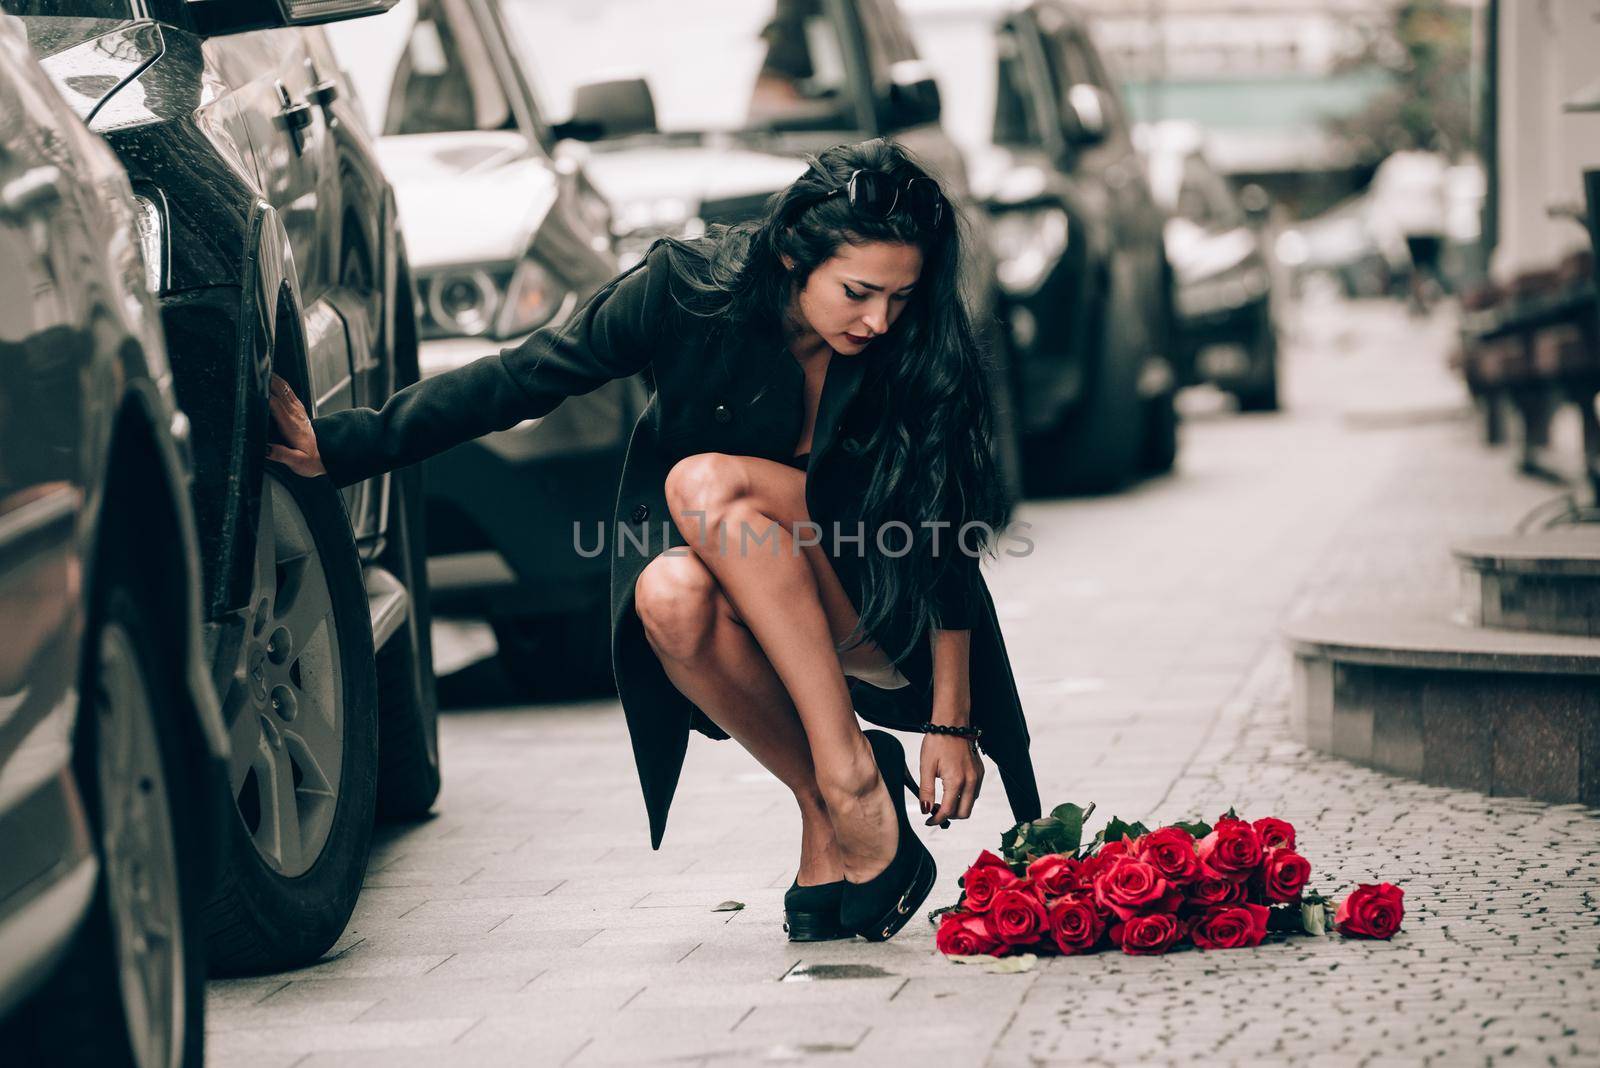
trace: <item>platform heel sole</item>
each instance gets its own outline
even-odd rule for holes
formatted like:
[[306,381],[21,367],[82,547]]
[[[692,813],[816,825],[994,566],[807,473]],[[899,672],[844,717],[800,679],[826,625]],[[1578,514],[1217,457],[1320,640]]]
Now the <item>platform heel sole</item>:
[[790,942],[813,942],[835,940],[853,937],[853,932],[844,927],[837,918],[805,913],[786,913],[784,927]]

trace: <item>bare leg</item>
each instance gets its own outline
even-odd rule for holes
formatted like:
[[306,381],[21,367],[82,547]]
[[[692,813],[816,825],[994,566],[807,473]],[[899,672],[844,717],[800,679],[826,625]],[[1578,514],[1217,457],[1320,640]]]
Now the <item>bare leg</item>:
[[794,793],[802,817],[801,854],[797,878],[802,886],[833,882],[844,876],[831,819],[816,779],[810,748],[793,704],[772,667],[700,559],[688,553],[659,555],[641,574],[635,584],[635,601],[645,635],[672,683]]
[[893,857],[897,834],[896,817],[867,743],[858,726],[814,565],[796,550],[791,526],[804,519],[804,475],[784,465],[758,458],[709,453],[680,460],[667,477],[667,497],[676,524],[763,651],[795,707],[809,745],[817,783],[834,827],[847,879],[862,883],[880,872]]

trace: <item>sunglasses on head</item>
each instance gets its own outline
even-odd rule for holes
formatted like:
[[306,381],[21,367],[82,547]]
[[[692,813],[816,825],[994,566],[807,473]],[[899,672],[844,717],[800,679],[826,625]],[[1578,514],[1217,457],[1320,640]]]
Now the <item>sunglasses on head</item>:
[[821,198],[819,203],[841,193],[846,194],[851,209],[868,218],[887,219],[904,200],[903,207],[918,223],[931,230],[937,230],[948,215],[948,204],[934,179],[924,176],[912,178],[898,185],[888,176],[876,171],[858,169],[853,171],[846,185],[831,191]]

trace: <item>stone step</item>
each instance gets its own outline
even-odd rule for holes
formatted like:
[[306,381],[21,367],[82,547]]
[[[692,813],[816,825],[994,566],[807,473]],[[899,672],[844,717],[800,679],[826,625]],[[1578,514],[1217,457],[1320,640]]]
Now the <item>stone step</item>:
[[1437,785],[1464,788],[1495,795],[1522,795],[1549,801],[1600,804],[1600,638],[1474,627],[1429,619],[1344,615],[1313,617],[1288,624],[1284,633],[1295,660],[1291,715],[1298,734],[1307,745],[1354,762]]
[[1455,547],[1453,552],[1463,571],[1463,607],[1467,618],[1486,627],[1600,637],[1600,524],[1571,524],[1532,533],[1476,540]]

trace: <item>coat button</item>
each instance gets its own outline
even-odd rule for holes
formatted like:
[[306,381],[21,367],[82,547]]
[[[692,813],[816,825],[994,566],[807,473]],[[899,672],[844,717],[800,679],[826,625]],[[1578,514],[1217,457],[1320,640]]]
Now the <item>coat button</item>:
[[631,514],[631,518],[633,522],[638,523],[646,521],[649,515],[649,508],[647,504],[639,503],[633,510]]
[[726,404],[717,404],[713,411],[713,416],[718,423],[728,423],[732,418],[732,413]]
[[851,437],[847,437],[841,440],[841,449],[846,453],[850,455],[858,455],[862,450],[862,444],[855,438]]

